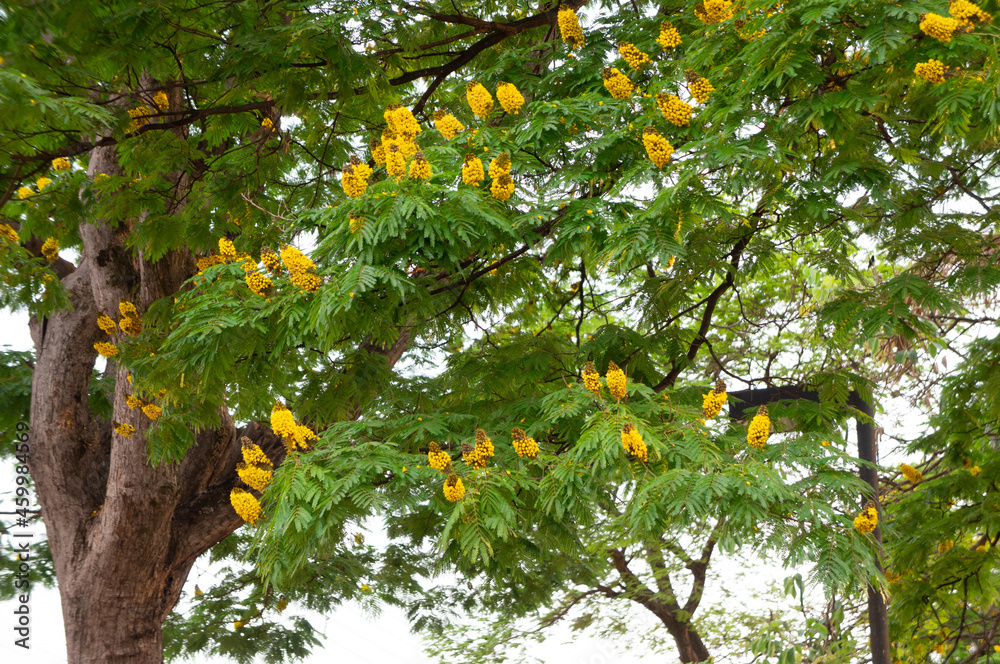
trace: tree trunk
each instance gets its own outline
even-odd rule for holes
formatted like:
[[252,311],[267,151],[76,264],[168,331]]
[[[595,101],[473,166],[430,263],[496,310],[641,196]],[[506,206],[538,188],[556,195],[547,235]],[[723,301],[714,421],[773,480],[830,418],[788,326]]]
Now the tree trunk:
[[701,662],[709,660],[709,654],[697,631],[691,626],[687,624],[676,625],[672,628],[669,624],[667,627],[671,634],[678,648],[680,661],[684,663],[693,662]]

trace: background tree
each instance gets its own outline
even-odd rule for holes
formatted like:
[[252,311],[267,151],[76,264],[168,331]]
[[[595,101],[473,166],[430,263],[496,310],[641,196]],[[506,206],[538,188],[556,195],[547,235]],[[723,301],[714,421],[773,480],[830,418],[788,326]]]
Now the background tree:
[[[254,522],[264,466],[243,458],[243,436],[277,468],[256,545],[263,575],[286,593],[310,578],[314,595],[397,594],[364,581],[375,561],[350,565],[350,525],[378,512],[418,543],[430,535],[444,543],[438,561],[420,562],[406,549],[384,571],[391,578],[446,563],[496,582],[522,583],[526,557],[573,549],[601,501],[622,500],[620,529],[638,546],[700,520],[720,521],[711,503],[735,505],[725,519],[727,543],[790,551],[820,561],[817,575],[833,588],[873,578],[872,541],[850,529],[856,485],[815,435],[784,436],[756,451],[742,428],[711,428],[698,422],[702,392],[719,374],[764,385],[786,382],[778,366],[830,398],[810,419],[828,431],[850,390],[871,390],[859,356],[889,339],[911,341],[935,336],[920,311],[959,312],[965,299],[996,287],[996,268],[981,261],[995,246],[996,67],[990,14],[968,3],[945,6],[746,3],[555,6],[354,3],[51,2],[3,5],[0,78],[6,109],[2,123],[3,304],[31,310],[34,358],[4,364],[21,386],[31,370],[32,469],[62,597],[71,661],[159,661],[164,625],[194,560],[242,525],[234,506]],[[625,367],[613,405],[596,401],[577,378],[586,360]],[[238,627],[267,629],[265,609],[281,595],[262,588],[245,598]],[[459,451],[478,428],[495,440],[493,456],[464,466]],[[450,505],[426,456],[433,439],[451,456]],[[538,461],[524,461],[507,442],[518,426],[539,445]],[[863,246],[892,274],[872,281],[855,255]],[[836,493],[822,502],[791,490],[802,483]],[[978,211],[941,214],[942,203],[974,200]],[[26,416],[22,389],[3,421]],[[768,295],[799,305],[782,313],[767,309]],[[926,271],[940,261],[957,267],[945,280]],[[766,339],[766,353],[746,352],[746,339]],[[288,653],[309,646],[303,625]],[[204,646],[225,648],[218,630]]]

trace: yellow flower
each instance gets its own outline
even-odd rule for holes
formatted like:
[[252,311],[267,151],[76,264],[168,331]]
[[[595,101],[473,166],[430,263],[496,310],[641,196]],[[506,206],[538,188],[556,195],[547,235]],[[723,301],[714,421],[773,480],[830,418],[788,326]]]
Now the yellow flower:
[[282,268],[281,259],[268,247],[266,246],[261,249],[261,261],[270,273],[277,275],[281,273]]
[[922,474],[919,470],[908,464],[901,464],[899,470],[912,484],[917,484],[924,479]]
[[129,127],[129,131],[135,131],[147,124],[153,113],[151,109],[144,105],[140,105],[132,109],[128,110],[128,114],[132,120]]
[[368,184],[367,178],[361,178],[356,172],[355,167],[351,165],[347,165],[342,171],[342,187],[345,193],[349,197],[360,197],[366,193]]
[[238,475],[243,482],[258,492],[263,492],[270,483],[273,477],[273,469],[266,466],[261,466],[239,462],[236,468]]
[[706,420],[713,418],[721,411],[722,406],[726,403],[728,396],[726,392],[726,384],[721,380],[716,383],[715,388],[703,396],[703,415]]
[[52,237],[48,237],[44,242],[41,248],[41,252],[43,255],[50,263],[55,261],[58,257],[59,251],[59,245],[57,240]]
[[450,470],[451,466],[451,458],[446,452],[442,451],[438,443],[432,441],[429,446],[428,455],[428,465],[440,471],[444,472]]
[[505,173],[493,181],[491,187],[491,192],[493,197],[501,201],[507,201],[515,190],[515,185],[510,175]]
[[446,480],[444,486],[444,494],[447,500],[451,502],[455,502],[462,499],[465,494],[465,488],[461,479],[456,474],[450,474]]
[[977,476],[981,473],[981,469],[978,465],[974,465],[969,469],[972,476]]
[[535,458],[539,452],[539,447],[536,441],[532,438],[527,436],[523,430],[515,427],[512,431],[512,441],[515,451],[519,457],[526,458]]
[[628,454],[643,462],[647,461],[648,450],[640,434],[633,424],[626,422],[621,433],[622,445]]
[[626,397],[626,388],[627,380],[624,372],[612,361],[610,360],[606,376],[606,380],[608,388],[612,395],[616,400],[620,401]]
[[99,328],[107,334],[111,335],[117,332],[117,327],[113,319],[104,314],[99,314],[97,321]]
[[133,410],[137,408],[141,408],[143,404],[142,400],[133,395],[126,396],[126,403],[129,409]]
[[443,109],[439,109],[434,114],[434,125],[443,136],[448,140],[452,139],[465,128],[452,114]]
[[22,200],[26,199],[34,195],[34,191],[27,187],[22,186],[17,189],[18,198]]
[[645,127],[642,138],[648,156],[658,168],[663,168],[669,161],[674,151],[673,146],[652,127]]
[[48,185],[52,183],[52,180],[46,177],[41,177],[36,181],[36,185],[39,192],[43,191]]
[[563,42],[568,44],[572,50],[581,48],[584,44],[584,36],[577,16],[573,8],[563,7],[558,10],[557,22]]
[[878,513],[873,501],[868,501],[865,507],[859,515],[854,519],[853,524],[856,530],[862,534],[868,534],[875,530],[878,523]]
[[120,435],[127,438],[131,438],[135,430],[133,426],[129,424],[125,423],[117,423],[115,426],[115,431]]
[[677,126],[689,126],[692,113],[692,107],[678,98],[677,96],[669,94],[658,94],[656,97],[657,104],[665,119]]
[[422,131],[421,127],[409,109],[395,104],[388,106],[384,114],[384,118],[387,122],[388,128],[393,134],[406,140],[411,140]]
[[599,372],[597,372],[592,362],[588,361],[585,365],[583,373],[584,384],[586,389],[593,393],[595,396],[599,396],[601,391],[602,385],[600,381],[600,377]]
[[615,99],[625,100],[631,97],[633,90],[633,86],[629,78],[623,74],[616,68],[605,68],[602,72],[602,77],[606,88]]
[[256,294],[263,297],[267,295],[268,291],[272,288],[273,284],[270,278],[256,270],[246,272],[245,281],[248,287]]
[[410,165],[409,172],[409,178],[414,179],[422,180],[431,178],[431,166],[424,156],[422,151],[418,150],[415,155]]
[[992,21],[991,15],[983,10],[977,5],[967,0],[952,0],[949,5],[949,12],[952,17],[964,25],[971,26],[977,23],[988,23]]
[[71,163],[67,158],[63,157],[59,157],[52,160],[51,164],[54,170],[57,172],[68,170],[71,168]]
[[234,260],[236,257],[236,252],[234,244],[227,238],[223,237],[218,241],[219,253],[226,261]]
[[520,109],[524,106],[525,100],[523,96],[513,84],[508,82],[501,82],[497,88],[497,98],[504,109],[507,113],[518,114]]
[[757,449],[763,449],[769,436],[771,423],[770,422],[768,411],[766,406],[760,406],[756,415],[754,415],[748,428],[747,441],[748,445]]
[[119,302],[119,311],[122,316],[129,317],[138,317],[137,310],[134,304],[128,301],[123,300]]
[[960,21],[954,18],[945,17],[934,13],[928,13],[920,16],[920,22],[919,27],[924,33],[944,43],[950,42],[955,31],[959,29],[960,25]]
[[319,277],[313,273],[315,265],[311,260],[295,247],[286,244],[281,250],[281,260],[289,272],[291,282],[303,291],[315,292],[321,283]]
[[704,103],[715,89],[708,80],[702,77],[693,70],[685,70],[685,77],[688,83],[689,91],[698,103]]
[[119,321],[119,327],[121,331],[130,336],[136,336],[142,332],[142,322],[138,317],[124,316]]
[[106,342],[96,342],[93,346],[96,351],[102,356],[106,358],[114,357],[118,355],[118,349],[116,345]]
[[259,446],[246,436],[241,436],[241,453],[245,464],[252,465],[261,465],[273,468],[273,464]]
[[373,159],[378,166],[383,166],[386,162],[386,148],[380,140],[376,138],[371,141],[370,146],[370,150]]
[[707,25],[713,25],[732,18],[735,14],[735,8],[730,0],[708,0],[703,4],[699,4],[695,6],[694,12],[697,18]]
[[940,60],[930,59],[926,62],[918,63],[914,69],[914,74],[919,77],[931,83],[942,83],[945,81],[944,74],[944,66]]
[[505,174],[509,174],[511,169],[511,162],[509,153],[505,151],[498,154],[498,156],[492,160],[489,166],[489,175],[491,179],[496,179]]
[[306,449],[310,440],[315,439],[315,434],[307,427],[296,423],[292,414],[282,402],[277,401],[272,409],[271,422],[272,430],[278,435],[282,437],[284,445],[289,453],[298,448]]
[[492,109],[493,105],[493,99],[489,92],[486,88],[476,81],[471,81],[467,83],[466,92],[467,101],[475,114],[479,117],[484,118],[488,116]]
[[0,224],[0,237],[1,237],[15,244],[19,242],[19,237],[17,233],[10,225],[6,224]]
[[643,68],[651,62],[649,56],[641,51],[632,44],[628,42],[621,42],[618,46],[619,55],[627,62],[632,69],[639,70]]
[[664,49],[669,49],[678,46],[682,43],[681,36],[675,27],[669,21],[665,21],[661,23],[659,36],[656,41]]
[[[255,526],[262,514],[262,509],[257,499],[252,494],[241,488],[235,487],[231,490],[230,499],[231,503],[235,511],[243,520]],[[237,629],[243,624],[237,621],[236,625]]]
[[149,419],[154,421],[158,419],[162,413],[162,408],[156,405],[152,404],[146,404],[142,406],[142,411]]
[[463,183],[471,185],[478,185],[485,177],[484,169],[482,161],[474,154],[467,154],[464,159],[462,170],[462,175]]
[[398,178],[402,176],[406,173],[406,158],[400,149],[399,145],[394,143],[389,146],[386,158],[386,169],[389,176]]
[[266,117],[262,119],[260,126],[267,131],[272,131],[274,127],[273,122],[270,117]]

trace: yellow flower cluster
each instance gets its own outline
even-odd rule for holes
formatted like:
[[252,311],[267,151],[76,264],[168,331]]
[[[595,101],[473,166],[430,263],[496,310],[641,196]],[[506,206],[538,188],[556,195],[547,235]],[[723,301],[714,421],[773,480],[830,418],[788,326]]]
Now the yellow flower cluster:
[[236,258],[236,250],[234,244],[230,239],[224,237],[219,239],[218,243],[219,253],[224,260],[231,261]]
[[430,178],[432,173],[431,166],[424,156],[422,151],[418,150],[410,164],[409,173],[409,177],[412,179],[424,180]]
[[466,155],[463,162],[462,173],[463,183],[470,185],[478,185],[485,177],[483,164],[479,157],[471,153]]
[[443,492],[446,499],[451,502],[456,502],[464,497],[465,493],[465,488],[461,479],[455,474],[450,474],[445,481]]
[[451,468],[451,458],[449,454],[443,451],[437,443],[432,441],[429,446],[428,455],[428,465],[437,470],[444,472],[449,472]]
[[400,149],[399,145],[391,143],[386,154],[386,168],[388,176],[399,178],[406,174],[406,157]]
[[198,258],[197,263],[197,267],[200,273],[201,272],[216,265],[220,265],[225,263],[225,259],[219,255],[210,253],[209,255]]
[[950,539],[946,539],[938,543],[938,553],[943,554],[952,549],[954,545],[954,541]]
[[713,418],[721,411],[722,406],[726,403],[728,396],[726,392],[726,386],[724,382],[720,380],[711,391],[703,396],[703,415],[706,420]]
[[692,113],[692,107],[674,95],[661,93],[656,96],[656,102],[663,115],[668,121],[677,126],[689,126]]
[[505,111],[512,114],[518,114],[520,109],[524,106],[525,100],[523,96],[513,84],[508,82],[501,82],[497,88],[497,98]]
[[273,121],[268,116],[262,119],[260,127],[269,132],[273,131],[274,127]]
[[162,90],[154,94],[152,101],[159,111],[165,111],[169,110],[169,102],[167,94]]
[[41,177],[35,182],[39,192],[43,191],[48,185],[52,183],[52,180],[46,177]]
[[760,449],[764,448],[770,433],[770,429],[771,425],[768,412],[767,407],[762,405],[752,419],[748,429],[747,440],[747,444],[753,448]]
[[708,0],[703,4],[699,4],[695,6],[694,12],[697,18],[707,25],[713,25],[732,18],[735,14],[736,9],[730,0]]
[[6,224],[0,224],[0,237],[1,237],[15,244],[19,242],[19,237],[17,233],[10,225]]
[[390,132],[405,140],[412,141],[422,130],[418,122],[409,109],[396,104],[389,105],[383,114],[386,121]]
[[614,398],[619,401],[626,398],[626,388],[627,380],[624,372],[612,361],[610,360],[606,376],[606,382],[609,390]]
[[600,375],[595,368],[592,362],[588,361],[585,365],[583,373],[584,384],[586,389],[591,392],[596,396],[599,396],[602,386],[600,379]]
[[96,351],[103,357],[108,358],[113,357],[118,355],[118,349],[116,345],[106,342],[96,342],[93,346]]
[[623,74],[616,68],[606,68],[602,70],[602,76],[605,87],[614,98],[622,100],[631,98],[633,90],[633,86],[629,78]]
[[68,170],[71,168],[71,163],[67,158],[63,157],[59,157],[52,160],[51,164],[54,170],[57,172]]
[[940,60],[930,59],[927,62],[919,63],[914,67],[914,74],[919,77],[931,83],[942,83],[945,81],[944,74],[944,65]]
[[24,186],[20,186],[17,191],[18,197],[21,201],[34,195],[35,192],[31,189]]
[[511,167],[510,154],[505,151],[498,154],[491,162],[489,166],[489,175],[493,180],[504,174],[509,174]]
[[702,77],[693,70],[686,70],[685,75],[688,85],[689,91],[698,103],[704,103],[715,89],[708,80]]
[[128,114],[132,121],[130,124],[129,131],[135,131],[148,123],[150,118],[153,113],[146,105],[138,105],[140,106],[128,110]]
[[434,125],[438,130],[447,140],[451,140],[460,132],[464,130],[465,126],[450,113],[443,109],[439,109],[434,114]]
[[343,190],[348,197],[359,197],[365,194],[367,190],[368,182],[367,178],[360,177],[352,165],[347,165],[342,171],[342,186]]
[[622,445],[628,454],[643,462],[648,460],[648,455],[647,447],[644,442],[641,435],[632,423],[626,423],[623,428],[621,435]]
[[142,322],[138,315],[135,305],[127,301],[119,301],[119,308],[121,316],[118,324],[121,331],[130,336],[136,336],[142,332]]
[[373,138],[370,143],[370,151],[377,166],[385,165],[386,161],[386,148],[382,141],[377,138]]
[[467,83],[466,92],[467,101],[477,117],[486,118],[492,110],[494,101],[490,93],[486,88],[476,81],[471,81]]
[[260,296],[265,297],[270,289],[274,286],[270,278],[264,274],[256,270],[246,272],[245,281],[250,290]]
[[861,534],[868,534],[875,530],[878,523],[878,513],[873,501],[868,501],[865,507],[859,515],[853,521],[854,528]]
[[581,48],[584,44],[584,36],[577,16],[575,12],[572,8],[564,7],[558,11],[557,22],[563,42],[568,44],[572,50]]
[[648,156],[658,168],[663,168],[669,161],[674,151],[673,146],[652,127],[646,127],[643,132],[642,140]]
[[149,419],[154,421],[158,419],[162,413],[162,408],[154,404],[146,403],[141,408],[142,411]]
[[991,15],[983,10],[976,4],[967,0],[952,0],[949,5],[949,12],[952,17],[961,23],[970,27],[978,23],[988,23],[992,21]]
[[258,492],[263,492],[270,483],[273,477],[273,469],[266,466],[248,464],[244,462],[239,462],[236,468],[238,475],[243,482]]
[[669,49],[678,46],[683,42],[677,29],[668,20],[661,23],[659,36],[656,41],[664,49]]
[[50,263],[55,261],[58,257],[59,251],[59,245],[57,239],[50,237],[43,242],[41,249],[41,253]]
[[651,62],[649,56],[641,51],[631,43],[627,42],[620,42],[618,46],[618,53],[629,65],[632,69],[639,70],[643,68]]
[[913,484],[917,484],[925,479],[920,471],[912,466],[907,464],[901,464],[899,470],[905,477],[905,478]]
[[109,335],[115,334],[117,331],[117,327],[115,321],[105,314],[99,314],[97,318],[97,324],[100,329]]
[[463,459],[467,464],[476,468],[485,468],[488,459],[494,457],[494,446],[491,440],[482,429],[476,429],[475,434],[475,446],[473,447],[467,443],[463,444]]
[[291,282],[303,291],[315,292],[320,284],[320,279],[313,271],[316,265],[298,249],[290,245],[286,245],[281,248],[280,258],[289,273]]
[[297,424],[291,412],[281,401],[277,401],[273,407],[271,417],[271,427],[274,433],[282,437],[286,450],[290,453],[297,448],[307,449],[308,441],[315,439],[315,435],[311,429],[304,425]]
[[514,427],[512,431],[512,441],[515,451],[519,457],[526,458],[535,458],[540,451],[537,443],[532,437],[528,437],[522,429]]
[[120,435],[127,438],[131,438],[133,433],[135,432],[135,428],[131,425],[126,423],[115,423],[115,431]]
[[133,395],[128,395],[126,398],[126,405],[132,410],[142,407],[143,401],[137,397]]
[[950,42],[954,33],[960,26],[960,21],[954,18],[946,17],[933,13],[921,14],[919,28],[926,34],[944,43]]
[[491,193],[493,197],[501,201],[507,201],[515,190],[515,185],[513,180],[509,174],[504,173],[492,182],[491,187]]
[[280,258],[268,247],[266,246],[262,248],[261,255],[261,261],[269,272],[275,275],[281,274],[282,269],[282,264]]
[[978,476],[981,472],[981,467],[977,465],[973,465],[969,470],[971,475],[974,477]]
[[251,465],[258,465],[273,466],[270,460],[258,445],[246,436],[242,436],[240,441],[241,443],[241,452],[244,463]]
[[[231,491],[230,500],[233,507],[237,514],[246,522],[255,525],[262,515],[262,510],[260,504],[254,496],[242,488],[234,487]],[[238,621],[233,625],[237,629],[241,628],[243,623]]]

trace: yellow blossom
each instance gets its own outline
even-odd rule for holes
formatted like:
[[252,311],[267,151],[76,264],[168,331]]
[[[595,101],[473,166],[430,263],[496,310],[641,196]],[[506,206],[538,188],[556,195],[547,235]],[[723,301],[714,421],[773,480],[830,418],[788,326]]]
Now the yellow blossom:
[[519,457],[526,458],[535,458],[540,451],[537,442],[532,438],[527,436],[523,430],[515,427],[512,431],[512,441],[515,451]]
[[716,384],[713,390],[703,396],[703,415],[706,420],[713,418],[721,411],[722,406],[726,403],[728,396],[726,392],[726,383],[720,380]]
[[692,107],[674,95],[668,94],[658,94],[656,97],[657,104],[665,119],[677,126],[689,126],[692,113]]
[[96,342],[93,346],[96,351],[102,356],[106,358],[114,357],[118,355],[118,349],[116,345],[106,342]]
[[463,183],[471,185],[478,185],[485,177],[484,169],[482,161],[474,154],[467,154],[464,159],[462,170],[462,175]]
[[632,44],[628,42],[621,42],[618,46],[619,55],[627,62],[632,69],[639,70],[643,68],[651,62],[649,56],[641,51]]
[[507,113],[518,114],[520,109],[524,106],[525,100],[523,96],[513,84],[508,82],[501,82],[497,88],[497,98],[504,109]]
[[59,157],[52,160],[51,164],[54,170],[57,172],[68,170],[71,168],[71,163],[67,158],[63,157]]
[[602,77],[606,88],[615,99],[625,100],[631,97],[633,90],[633,85],[629,78],[623,74],[616,68],[605,68],[602,72]]
[[643,462],[647,461],[648,450],[640,434],[634,425],[626,422],[621,433],[622,445],[628,454]]
[[669,49],[680,45],[682,42],[680,34],[674,26],[668,20],[661,23],[659,36],[656,41],[664,49]]
[[55,261],[58,257],[59,251],[59,245],[57,240],[52,237],[48,237],[44,242],[41,248],[41,252],[43,255],[50,263]]
[[619,401],[625,398],[627,393],[626,390],[627,380],[624,372],[612,361],[610,360],[606,376],[606,382],[609,390],[614,398]]
[[[230,499],[231,503],[235,511],[243,520],[255,526],[262,514],[262,509],[257,499],[252,494],[241,488],[235,487],[231,490]],[[237,629],[243,624],[237,621],[236,625]]]
[[592,362],[588,361],[585,365],[583,373],[584,384],[586,389],[591,392],[596,396],[599,396],[602,388],[599,372],[597,372]]
[[452,139],[465,128],[452,114],[443,109],[439,109],[434,114],[434,125],[443,136],[448,140]]
[[444,489],[444,494],[447,500],[451,502],[455,502],[462,499],[465,494],[465,488],[461,479],[456,474],[450,474],[445,482]]
[[763,449],[770,434],[770,429],[771,425],[768,412],[767,407],[762,405],[752,419],[748,429],[747,440],[747,444],[752,447],[758,449]]
[[19,237],[17,233],[10,225],[6,224],[0,224],[0,237],[15,244],[19,242]]
[[563,42],[568,44],[572,50],[581,48],[584,44],[584,36],[577,16],[574,10],[568,7],[563,7],[558,10],[557,22]]
[[476,81],[471,81],[467,83],[467,91],[466,93],[467,101],[475,114],[482,118],[487,117],[491,111],[493,106],[493,99],[489,92],[486,88]]
[[663,168],[669,161],[674,151],[673,146],[652,127],[646,127],[643,132],[642,139],[648,156],[658,168]]

